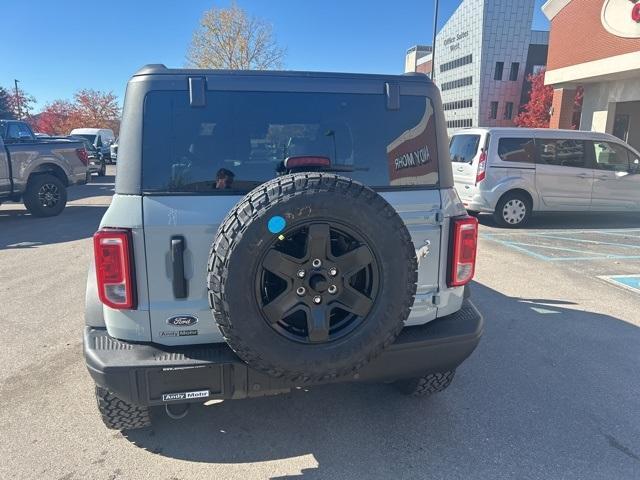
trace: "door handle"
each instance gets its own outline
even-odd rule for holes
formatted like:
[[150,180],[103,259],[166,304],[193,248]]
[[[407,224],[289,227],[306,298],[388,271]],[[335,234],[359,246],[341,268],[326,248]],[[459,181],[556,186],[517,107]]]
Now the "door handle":
[[599,179],[602,180],[607,180],[611,177],[605,175],[601,175],[596,177]]
[[187,298],[187,284],[184,269],[184,259],[185,239],[181,236],[175,236],[171,238],[170,244],[170,248],[172,268],[172,284],[174,296],[176,298]]
[[584,173],[580,173],[582,174],[578,174],[577,177],[585,179],[588,178],[592,178],[592,175]]

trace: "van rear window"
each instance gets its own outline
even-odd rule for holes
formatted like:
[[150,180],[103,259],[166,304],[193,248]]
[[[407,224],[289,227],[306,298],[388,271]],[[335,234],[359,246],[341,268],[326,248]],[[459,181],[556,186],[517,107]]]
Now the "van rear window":
[[480,135],[461,134],[453,136],[450,142],[450,155],[452,162],[463,163],[471,163],[477,154],[480,141]]
[[385,95],[326,93],[252,92],[218,91],[207,92],[206,107],[194,108],[189,105],[188,92],[150,92],[145,99],[142,180],[143,190],[149,192],[245,193],[260,184],[286,172],[285,160],[290,157],[323,157],[331,162],[325,169],[353,178],[373,187],[434,186],[438,181],[436,137],[432,104],[429,99],[422,96],[401,96],[399,110],[387,110]]

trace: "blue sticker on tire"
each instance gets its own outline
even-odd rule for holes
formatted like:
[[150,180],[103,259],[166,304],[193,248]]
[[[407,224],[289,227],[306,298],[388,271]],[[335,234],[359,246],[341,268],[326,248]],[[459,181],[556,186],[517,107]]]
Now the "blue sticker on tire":
[[268,227],[269,231],[273,234],[277,234],[283,231],[286,226],[286,221],[283,217],[279,216],[275,216],[270,218],[268,222]]

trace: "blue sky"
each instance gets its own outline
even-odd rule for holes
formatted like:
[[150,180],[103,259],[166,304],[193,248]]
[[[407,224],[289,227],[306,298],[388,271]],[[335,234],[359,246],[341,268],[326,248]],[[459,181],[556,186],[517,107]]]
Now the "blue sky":
[[[71,98],[76,89],[85,88],[112,91],[122,99],[128,77],[141,66],[148,63],[161,63],[175,67],[184,66],[186,53],[193,32],[203,11],[214,6],[227,6],[229,0],[111,0],[96,3],[83,0],[22,0],[3,2],[0,35],[0,86],[12,87],[14,78],[20,79],[22,88],[37,98],[39,108],[56,98]],[[385,2],[368,0],[237,0],[240,6],[272,23],[278,40],[287,50],[286,69],[394,73],[402,73],[405,50],[415,44],[431,44],[434,1],[430,0],[398,0]],[[440,28],[462,0],[440,0]],[[533,28],[548,29],[548,23],[539,9],[544,0],[536,0],[537,5]]]

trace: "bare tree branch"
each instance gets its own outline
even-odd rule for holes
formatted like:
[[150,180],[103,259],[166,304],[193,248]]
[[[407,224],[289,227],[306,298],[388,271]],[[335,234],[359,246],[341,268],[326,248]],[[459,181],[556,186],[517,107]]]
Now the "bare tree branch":
[[188,65],[198,68],[225,69],[254,69],[261,70],[282,68],[286,51],[279,46],[274,36],[272,26],[263,20],[248,14],[234,2],[229,8],[213,8],[205,12],[201,18],[199,27],[194,33],[187,57]]

